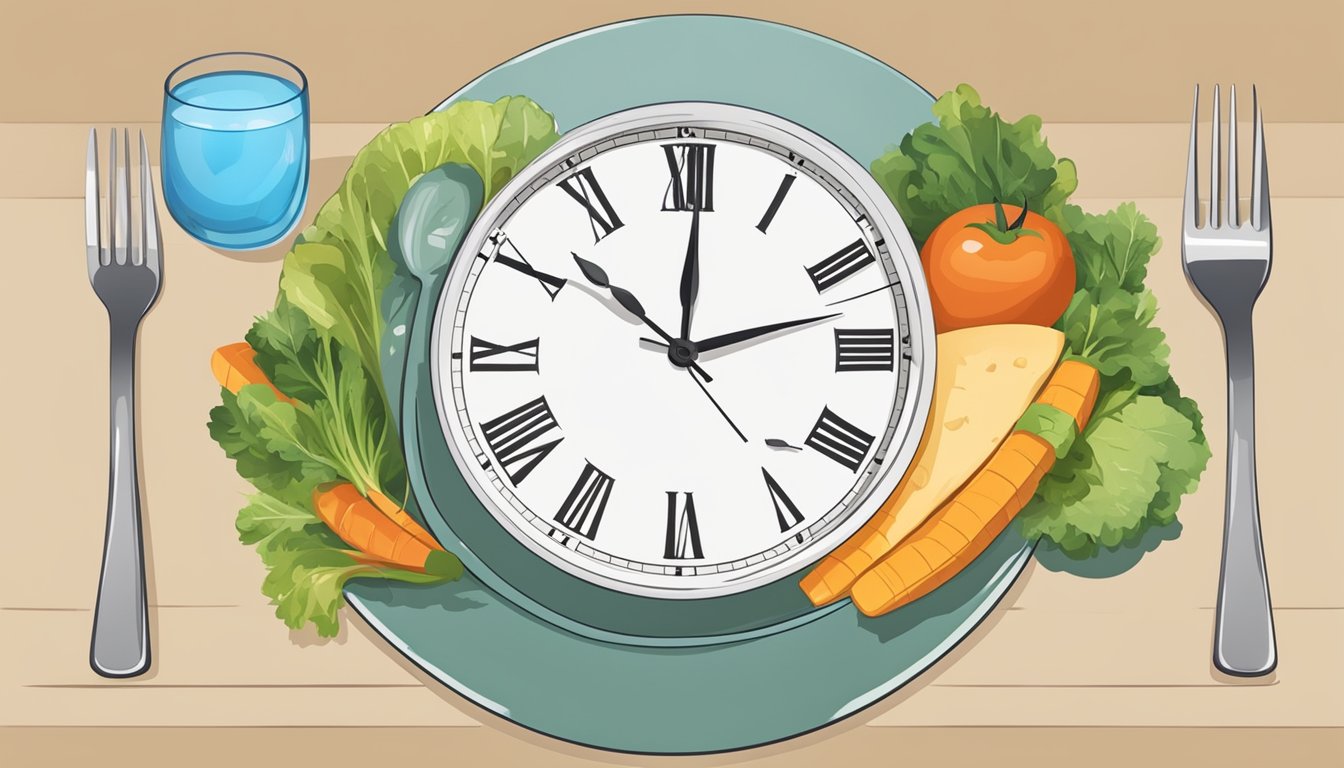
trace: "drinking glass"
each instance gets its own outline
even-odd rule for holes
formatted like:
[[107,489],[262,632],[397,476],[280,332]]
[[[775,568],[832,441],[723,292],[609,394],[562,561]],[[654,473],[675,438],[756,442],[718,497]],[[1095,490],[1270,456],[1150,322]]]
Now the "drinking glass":
[[230,52],[198,57],[175,68],[166,79],[162,123],[162,180],[165,202],[174,220],[194,237],[212,246],[240,250],[264,247],[281,239],[297,223],[306,202],[309,172],[309,99],[306,75],[294,65],[277,57],[262,53]]

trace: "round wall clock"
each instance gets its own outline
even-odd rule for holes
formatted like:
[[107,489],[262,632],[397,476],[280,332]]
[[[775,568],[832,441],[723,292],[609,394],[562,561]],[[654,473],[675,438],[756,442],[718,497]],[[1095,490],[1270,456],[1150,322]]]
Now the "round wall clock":
[[[415,503],[430,530],[468,569],[461,581],[431,587],[352,581],[345,592],[351,606],[413,663],[487,712],[558,739],[628,752],[685,754],[746,748],[806,733],[859,711],[916,677],[968,635],[1005,593],[1030,558],[1031,545],[1012,529],[937,592],[879,619],[862,618],[847,600],[814,608],[797,585],[801,574],[865,523],[898,484],[923,433],[929,409],[935,349],[926,291],[910,235],[865,168],[911,128],[930,119],[931,96],[897,71],[855,50],[802,30],[730,16],[671,16],[626,22],[583,32],[524,53],[481,76],[442,103],[525,94],[554,114],[562,139],[527,166],[472,218],[430,233],[441,260],[393,253],[404,268],[383,295],[388,328],[406,328],[383,353],[384,382],[396,412]],[[480,198],[449,166],[417,180],[426,200]]]
[[828,141],[787,120],[753,109],[713,103],[680,102],[625,110],[574,129],[504,188],[478,218],[449,274],[432,345],[438,412],[456,462],[497,522],[546,562],[595,585],[652,598],[693,599],[742,592],[799,572],[852,534],[885,500],[908,467],[928,414],[932,375],[933,332],[918,255],[898,215],[864,169]]

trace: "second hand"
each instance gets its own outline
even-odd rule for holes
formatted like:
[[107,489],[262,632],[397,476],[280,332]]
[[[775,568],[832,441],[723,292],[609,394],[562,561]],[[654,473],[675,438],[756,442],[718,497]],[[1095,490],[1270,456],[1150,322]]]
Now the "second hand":
[[724,410],[710,392],[703,382],[702,383],[692,370],[687,369],[687,373],[710,401],[733,430],[744,443],[750,442]]

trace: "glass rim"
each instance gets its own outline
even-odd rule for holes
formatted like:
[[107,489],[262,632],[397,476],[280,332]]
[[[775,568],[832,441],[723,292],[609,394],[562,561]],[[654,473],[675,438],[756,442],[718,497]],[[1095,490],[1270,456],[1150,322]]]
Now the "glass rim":
[[[163,87],[165,98],[177,103],[197,109],[216,112],[249,112],[279,107],[306,96],[308,89],[308,81],[305,73],[297,66],[288,60],[272,54],[250,51],[223,51],[195,57],[178,65],[166,76]],[[279,63],[297,74],[299,90],[290,97],[271,103],[254,106],[228,108],[207,106],[182,99],[173,94],[172,89],[173,79],[186,68],[203,61],[228,56],[254,57],[268,59]]]

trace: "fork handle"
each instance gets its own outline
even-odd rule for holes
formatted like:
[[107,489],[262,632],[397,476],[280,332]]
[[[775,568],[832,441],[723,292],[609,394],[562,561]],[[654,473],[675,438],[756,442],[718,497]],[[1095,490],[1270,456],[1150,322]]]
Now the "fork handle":
[[1213,661],[1218,669],[1230,675],[1248,677],[1265,675],[1274,670],[1277,660],[1272,612],[1260,528],[1256,480],[1254,412],[1254,363],[1251,316],[1248,310],[1223,320],[1229,384],[1229,422],[1225,524],[1215,630]]
[[106,677],[131,677],[144,673],[150,666],[150,655],[143,544],[141,526],[135,428],[135,346],[138,323],[114,322],[111,326],[110,382],[110,457],[107,523],[89,661],[95,672]]

